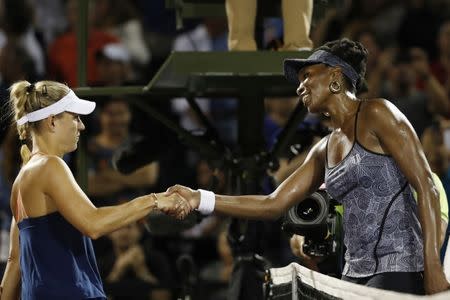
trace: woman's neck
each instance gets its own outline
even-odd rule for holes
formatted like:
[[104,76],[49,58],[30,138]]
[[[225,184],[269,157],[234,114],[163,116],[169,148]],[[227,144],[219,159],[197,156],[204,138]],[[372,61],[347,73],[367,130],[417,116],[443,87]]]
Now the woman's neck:
[[56,145],[53,145],[53,143],[49,142],[43,138],[39,136],[35,137],[33,137],[32,148],[32,154],[38,153],[43,154],[50,155],[54,155],[62,158],[65,153]]
[[359,105],[359,101],[353,93],[341,93],[343,94],[334,95],[330,102],[331,103],[324,115],[329,115],[330,117],[332,127],[336,129],[339,128],[344,129],[347,127],[348,123],[356,113]]

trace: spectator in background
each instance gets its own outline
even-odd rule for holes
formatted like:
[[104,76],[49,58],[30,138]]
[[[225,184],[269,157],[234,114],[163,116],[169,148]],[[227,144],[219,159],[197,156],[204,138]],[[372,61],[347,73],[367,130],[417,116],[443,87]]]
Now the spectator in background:
[[137,223],[132,223],[109,234],[108,237],[112,245],[112,250],[99,259],[99,266],[100,272],[105,282],[105,290],[107,294],[115,300],[125,299],[142,300],[167,300],[171,299],[171,294],[166,288],[172,283],[173,277],[170,271],[170,265],[168,259],[164,254],[157,251],[151,247],[149,243],[143,243],[142,239],[143,233],[143,229],[141,225]]
[[32,81],[37,80],[37,74],[34,62],[32,58],[28,54],[18,41],[13,40],[9,40],[5,46],[1,49],[0,54],[0,109],[1,113],[0,120],[0,145],[3,140],[10,125],[9,113],[6,110],[9,93],[8,89],[10,85],[19,80],[28,79]]
[[98,76],[95,85],[106,86],[119,86],[124,84],[131,79],[131,71],[129,63],[130,61],[130,56],[128,51],[123,45],[118,43],[108,44],[104,45],[102,49],[98,51],[96,55],[97,65],[97,70]]
[[64,13],[65,7],[65,1],[57,0],[27,0],[32,3],[35,14],[34,19],[34,23],[36,27],[36,31],[40,37],[45,48],[59,35],[62,34],[67,27],[67,20]]
[[[412,124],[418,136],[421,136],[425,128],[431,125],[434,114],[439,114],[446,115],[449,110],[449,102],[447,97],[443,91],[442,87],[432,75],[429,69],[425,53],[419,48],[402,50],[386,49],[380,57],[378,65],[370,75],[368,79],[369,91],[369,95],[379,95],[383,98],[388,99],[398,107],[402,111]],[[423,91],[418,90],[416,86],[416,82],[418,78],[424,79],[426,84]]]
[[431,65],[431,70],[433,74],[439,81],[444,87],[448,96],[450,97],[450,17],[440,24],[437,38],[438,54],[436,58]]
[[121,98],[112,98],[103,102],[99,101],[100,107],[98,116],[99,120],[99,133],[90,140],[88,148],[88,153],[91,160],[88,177],[88,193],[92,198],[95,205],[102,206],[115,204],[120,201],[128,201],[135,197],[135,195],[144,193],[157,182],[159,170],[158,163],[152,163],[144,166],[129,175],[124,175],[113,169],[112,164],[112,158],[116,149],[137,138],[130,130],[130,126],[132,119],[131,111],[127,101]]
[[[77,75],[77,45],[76,28],[78,21],[78,0],[68,0],[66,6],[66,13],[68,21],[68,29],[64,34],[55,39],[53,43],[49,46],[48,53],[48,58],[49,76],[53,79],[67,83],[70,87],[74,87],[78,86]],[[107,44],[119,42],[118,38],[107,32],[92,28],[92,10],[89,10],[88,23],[87,56],[87,81],[89,85],[98,81],[96,58],[96,53]]]
[[32,59],[35,67],[36,75],[41,79],[45,74],[45,55],[42,46],[36,37],[36,32],[32,22],[35,13],[27,0],[2,0],[0,3],[1,6],[0,11],[1,28],[0,35],[0,48],[2,48],[9,43],[19,46],[25,51],[26,55]]
[[366,28],[355,34],[355,39],[364,45],[370,54],[368,57],[366,73],[368,77],[376,67],[379,62],[378,61],[383,50],[381,45],[380,40],[376,32],[370,28]]
[[216,288],[210,292],[208,299],[223,300],[227,300],[227,285],[230,279],[233,268],[233,258],[232,251],[228,242],[227,237],[227,230],[222,230],[219,234],[217,240],[216,248],[219,255],[219,260],[213,261],[204,267],[200,272],[200,277],[204,282],[209,283]]
[[[173,43],[173,50],[176,51],[227,51],[227,32],[226,28],[227,24],[225,19],[217,19],[207,18],[194,29],[178,36]],[[196,100],[203,112],[214,120],[214,125],[217,129],[220,135],[221,140],[227,143],[233,143],[237,137],[237,126],[234,115],[236,111],[237,103],[235,99],[225,98],[211,100],[203,98],[197,98]],[[204,127],[199,121],[185,99],[181,98],[177,98],[172,101],[172,108],[180,117],[180,121],[181,125],[188,130],[192,130]]]
[[443,11],[436,10],[435,3],[437,1],[419,0],[406,0],[406,12],[400,24],[397,37],[397,43],[402,48],[407,48],[418,47],[424,50],[429,57],[434,57],[436,53],[436,46],[435,39],[438,29],[438,25],[441,19]]
[[13,127],[9,127],[6,137],[0,145],[0,274],[3,275],[9,255],[9,236],[11,220],[10,198],[12,185],[20,167],[20,156],[17,132]]
[[94,17],[94,26],[98,29],[108,32],[118,37],[121,43],[125,46],[129,53],[131,63],[137,69],[146,67],[150,63],[151,57],[151,52],[144,38],[143,27],[141,21],[138,16],[137,9],[132,1],[110,0],[95,0]]

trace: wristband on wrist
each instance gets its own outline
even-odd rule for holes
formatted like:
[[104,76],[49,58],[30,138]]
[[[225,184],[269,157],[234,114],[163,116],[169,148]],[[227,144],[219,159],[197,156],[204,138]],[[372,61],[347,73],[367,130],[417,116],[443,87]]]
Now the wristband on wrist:
[[213,192],[205,190],[199,189],[198,190],[200,193],[200,201],[199,205],[197,209],[199,211],[203,214],[210,214],[214,211],[215,203],[215,195]]

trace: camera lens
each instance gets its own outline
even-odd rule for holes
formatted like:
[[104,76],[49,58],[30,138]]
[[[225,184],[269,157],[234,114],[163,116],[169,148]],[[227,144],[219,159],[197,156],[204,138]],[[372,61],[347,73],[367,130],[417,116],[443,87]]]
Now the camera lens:
[[324,223],[328,214],[328,201],[325,195],[320,194],[322,193],[315,192],[307,198],[300,203],[290,209],[287,214],[288,220],[295,224],[309,224],[311,225]]
[[321,207],[317,201],[311,198],[307,198],[296,207],[296,212],[299,217],[306,221],[311,221],[317,218],[321,211],[320,212]]

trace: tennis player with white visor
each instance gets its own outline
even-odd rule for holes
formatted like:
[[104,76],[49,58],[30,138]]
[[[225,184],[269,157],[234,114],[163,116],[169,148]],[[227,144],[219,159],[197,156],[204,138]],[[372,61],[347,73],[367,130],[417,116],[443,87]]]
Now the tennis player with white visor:
[[157,209],[172,215],[179,210],[189,211],[189,204],[177,194],[169,196],[162,193],[141,196],[121,205],[96,208],[77,184],[71,171],[62,158],[66,154],[76,150],[79,136],[85,127],[79,116],[90,114],[95,108],[95,102],[80,99],[64,84],[52,81],[42,81],[32,84],[26,81],[21,81],[12,85],[10,92],[10,103],[16,120],[19,137],[22,142],[21,153],[23,164],[13,184],[10,203],[13,216],[10,235],[10,255],[1,286],[1,299],[50,299],[106,299],[98,269],[91,240],[146,217],[149,213]]

